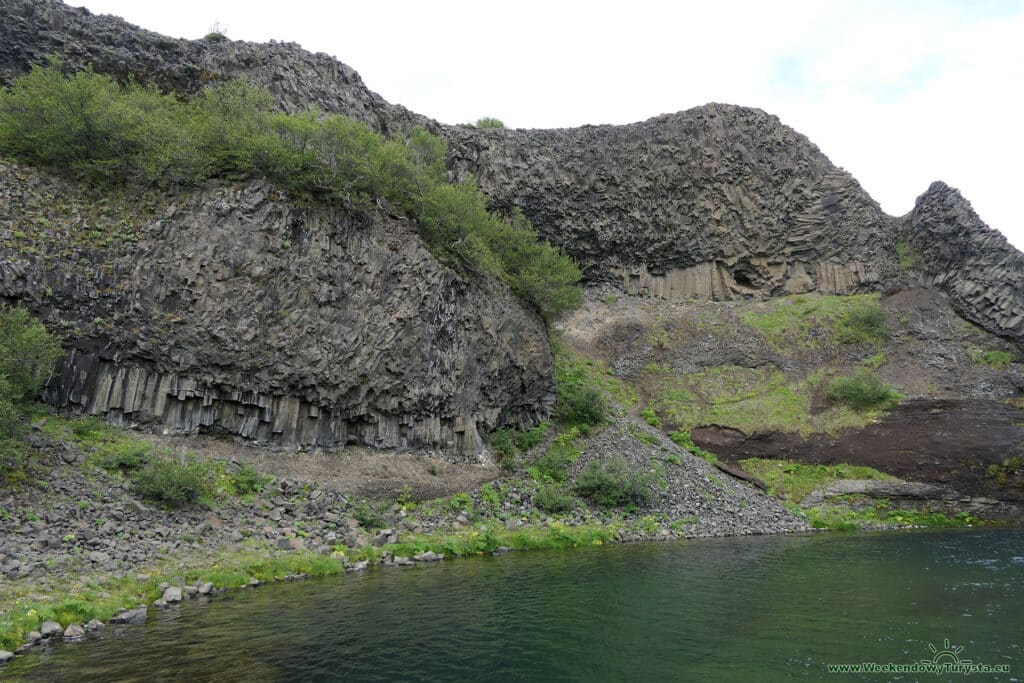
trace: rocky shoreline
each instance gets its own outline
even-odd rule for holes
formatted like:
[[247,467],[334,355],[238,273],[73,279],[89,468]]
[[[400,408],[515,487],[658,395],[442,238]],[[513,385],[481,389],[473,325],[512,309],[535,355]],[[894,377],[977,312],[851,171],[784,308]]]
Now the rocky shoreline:
[[[266,582],[381,568],[409,567],[458,555],[510,552],[531,547],[569,547],[592,543],[626,543],[730,535],[754,535],[813,531],[807,519],[791,511],[747,481],[736,478],[671,442],[656,428],[620,415],[580,440],[582,452],[568,468],[573,479],[591,462],[621,456],[631,470],[651,473],[654,498],[644,505],[611,510],[589,507],[580,501],[568,512],[554,516],[536,503],[542,485],[519,472],[507,472],[482,486],[441,498],[415,500],[409,486],[394,499],[372,501],[341,492],[334,481],[269,476],[259,492],[248,495],[218,495],[214,500],[173,510],[140,498],[125,475],[96,466],[88,449],[55,437],[37,423],[28,438],[34,453],[36,479],[0,491],[0,616],[27,605],[43,605],[81,594],[97,601],[122,599],[103,619],[57,620],[42,618],[15,643],[0,644],[0,660],[61,643],[119,634],[124,626],[144,624],[151,609],[161,610],[230,590],[254,587]],[[251,465],[234,458],[216,462],[226,478]],[[255,564],[276,563],[261,579],[248,571],[243,556]],[[518,545],[523,534],[533,534],[537,545]],[[344,452],[314,457],[345,458]],[[561,545],[544,545],[554,538],[561,538]],[[168,440],[150,436],[165,448]]]
[[[33,479],[0,491],[0,614],[22,603],[48,602],[84,587],[168,577],[157,599],[146,602],[157,610],[191,596],[204,596],[228,587],[208,581],[186,582],[180,576],[213,565],[215,557],[250,552],[269,558],[321,558],[338,564],[332,571],[361,571],[375,564],[387,568],[440,560],[445,554],[431,549],[401,555],[391,549],[414,540],[426,548],[431,540],[480,534],[559,533],[564,529],[598,529],[606,542],[635,542],[713,536],[784,533],[809,530],[808,524],[747,483],[735,480],[667,440],[647,425],[626,427],[621,420],[592,434],[572,469],[575,474],[592,460],[623,453],[631,466],[658,472],[657,495],[649,504],[626,511],[593,509],[580,504],[570,512],[552,516],[537,505],[538,482],[509,473],[472,491],[432,500],[413,500],[408,491],[389,501],[359,500],[332,487],[291,477],[270,478],[259,493],[246,496],[218,496],[214,502],[173,509],[140,498],[127,477],[94,465],[86,448],[52,436],[37,425],[27,437],[33,452]],[[87,622],[33,629],[14,650],[22,654],[57,640],[101,634],[99,620]],[[142,604],[126,603],[117,619],[129,624],[143,620]],[[248,464],[232,459],[218,463],[227,477]],[[651,433],[644,443],[636,438],[642,427]],[[280,578],[301,578],[304,572],[294,572]],[[498,546],[498,553],[514,550],[509,546]]]

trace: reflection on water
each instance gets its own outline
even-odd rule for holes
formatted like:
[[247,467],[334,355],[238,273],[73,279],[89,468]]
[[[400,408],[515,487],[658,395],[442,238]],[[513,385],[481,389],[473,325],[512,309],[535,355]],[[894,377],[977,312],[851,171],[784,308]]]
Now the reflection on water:
[[[827,680],[826,664],[868,661],[909,663],[932,657],[928,646],[949,640],[974,662],[1011,665],[1011,675],[983,680],[1024,680],[1021,637],[1024,632],[1024,532],[1003,530],[738,538],[516,554],[499,558],[487,557],[274,586],[156,614],[145,627],[126,629],[122,636],[20,659],[0,672],[4,680],[220,681],[721,680]],[[861,680],[847,674],[834,679]]]

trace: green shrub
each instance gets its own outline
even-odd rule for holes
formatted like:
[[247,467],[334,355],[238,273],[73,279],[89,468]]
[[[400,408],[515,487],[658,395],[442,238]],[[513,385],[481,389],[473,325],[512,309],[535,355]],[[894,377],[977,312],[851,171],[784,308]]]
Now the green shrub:
[[860,369],[851,376],[836,378],[828,385],[827,396],[831,401],[844,405],[859,411],[885,409],[895,406],[902,397],[891,386],[887,384],[873,371],[866,369]]
[[6,400],[16,408],[35,397],[49,377],[55,364],[62,354],[60,342],[50,335],[42,324],[31,317],[25,309],[0,307],[0,375],[3,379],[0,389],[0,400]]
[[213,495],[213,478],[210,469],[206,464],[198,462],[178,462],[166,460],[154,460],[144,468],[135,472],[133,476],[133,488],[142,497],[177,507],[196,501],[203,497]]
[[616,457],[604,462],[592,461],[577,477],[575,483],[575,492],[580,496],[586,498],[601,507],[609,508],[630,504],[642,504],[653,499],[650,476],[630,471],[622,457]]
[[131,471],[139,469],[149,462],[151,447],[146,443],[124,440],[105,445],[97,451],[95,461],[99,466],[109,470]]
[[498,464],[507,471],[513,471],[517,468],[519,456],[535,447],[545,438],[550,427],[550,422],[544,421],[529,430],[519,430],[508,428],[497,430],[491,433],[488,440],[489,445],[496,451]]
[[560,486],[552,484],[542,485],[534,497],[534,504],[540,509],[553,514],[562,513],[570,511],[575,507],[576,502],[573,496],[564,491]]
[[543,441],[546,437],[550,427],[550,422],[543,421],[536,426],[528,430],[516,431],[515,438],[516,446],[523,452],[529,451]]
[[475,127],[489,129],[501,129],[505,128],[505,124],[499,119],[491,117],[482,117],[475,122]]
[[251,465],[243,464],[231,476],[232,485],[236,494],[243,495],[257,493],[261,492],[266,484],[271,480],[271,477],[263,474]]
[[28,403],[39,392],[62,353],[59,342],[47,332],[44,326],[33,318],[23,309],[0,307],[0,477],[9,483],[19,481],[28,475],[25,470],[28,460],[28,452],[23,443],[14,437],[19,433],[21,421]]
[[870,299],[854,299],[852,304],[844,313],[840,319],[836,340],[841,343],[856,343],[867,342],[882,343],[886,341],[890,334],[887,324],[885,314],[878,301]]
[[647,406],[641,413],[641,417],[650,425],[654,427],[660,427],[662,423],[661,422],[653,408]]
[[571,384],[560,388],[554,414],[554,418],[563,425],[580,427],[584,428],[603,424],[607,409],[607,400],[601,390],[592,386],[580,384]]
[[532,469],[537,479],[559,482],[565,482],[568,477],[568,467],[581,455],[582,450],[577,441],[578,433],[577,429],[569,429],[555,439],[545,452],[536,462]]
[[[5,480],[9,483],[19,482],[27,476],[25,469],[28,458],[25,444],[21,440],[0,434],[0,481]],[[0,403],[0,411],[4,407]]]
[[353,518],[359,522],[360,526],[367,530],[372,530],[382,528],[385,523],[383,514],[384,510],[383,506],[374,506],[366,502],[361,502],[355,506],[352,514]]
[[995,369],[1000,370],[1004,368],[1016,360],[1015,354],[1006,351],[998,350],[990,350],[984,351],[975,348],[969,350],[969,356],[972,362],[987,365]]
[[556,421],[566,426],[577,427],[584,431],[591,427],[603,424],[608,410],[608,404],[605,392],[591,382],[585,367],[580,363],[559,362],[556,366],[556,404],[553,416]]
[[493,432],[489,435],[488,442],[491,447],[495,450],[497,463],[504,469],[508,471],[513,471],[517,468],[519,450],[516,444],[513,429],[501,429]]
[[412,132],[407,140],[387,140],[361,123],[340,115],[309,111],[291,114],[276,112],[270,93],[243,80],[214,84],[189,103],[133,83],[121,87],[109,77],[85,71],[65,77],[57,62],[35,67],[0,95],[0,151],[31,163],[51,165],[103,183],[194,185],[213,177],[238,179],[263,175],[295,195],[371,207],[377,202],[415,219],[422,235],[435,253],[454,263],[502,279],[511,290],[547,320],[581,303],[579,267],[560,250],[541,240],[520,211],[504,218],[487,210],[487,198],[470,177],[452,185],[445,180],[445,141],[421,128]]

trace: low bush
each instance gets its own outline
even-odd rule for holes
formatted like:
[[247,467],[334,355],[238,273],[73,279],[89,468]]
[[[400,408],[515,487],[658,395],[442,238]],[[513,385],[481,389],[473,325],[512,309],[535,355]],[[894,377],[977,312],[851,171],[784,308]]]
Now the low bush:
[[142,497],[176,507],[182,506],[213,494],[213,479],[210,469],[206,464],[198,462],[178,462],[167,460],[155,460],[133,474],[133,488]]
[[608,410],[608,401],[604,391],[592,382],[585,366],[581,363],[564,358],[556,362],[555,374],[556,386],[556,403],[553,416],[556,421],[566,426],[578,428],[585,432],[591,427],[603,424]]
[[641,417],[650,425],[654,427],[660,427],[662,423],[653,408],[647,406],[641,413]]
[[374,530],[384,527],[384,511],[381,505],[375,506],[366,502],[362,502],[356,505],[352,513],[353,517],[358,521],[361,527],[367,530]]
[[827,387],[827,397],[832,401],[860,411],[887,409],[897,404],[902,397],[891,386],[886,383],[873,371],[866,369],[860,369],[850,376],[835,378]]
[[574,508],[576,503],[575,498],[558,485],[550,484],[542,485],[534,497],[534,503],[540,509],[553,514],[568,512]]
[[505,124],[499,119],[492,117],[482,117],[475,122],[475,127],[489,129],[501,129],[505,128]]
[[300,197],[367,207],[381,205],[415,219],[421,234],[435,254],[454,265],[502,279],[515,294],[547,320],[580,304],[580,268],[563,252],[540,239],[521,211],[504,217],[487,210],[487,198],[471,177],[449,184],[444,168],[446,142],[422,128],[409,133],[408,139],[386,139],[362,123],[343,116],[313,111],[290,113],[276,112],[271,94],[242,80],[213,84],[189,102],[134,83],[121,87],[111,78],[88,70],[65,76],[58,61],[35,67],[0,94],[0,151],[25,161],[55,167],[102,184],[192,186],[214,177],[233,179],[262,176]]
[[17,481],[26,476],[27,450],[17,437],[20,431],[20,425],[28,405],[37,395],[51,373],[62,352],[59,341],[48,333],[44,326],[32,317],[23,309],[0,306],[0,480]]
[[124,440],[106,444],[96,452],[95,463],[107,470],[133,471],[142,467],[150,461],[150,455],[151,447],[147,444],[141,442]]
[[994,369],[1001,370],[1016,360],[1015,354],[1011,352],[1000,350],[992,350],[970,349],[969,356],[972,362],[986,365]]
[[234,492],[239,495],[243,495],[261,492],[266,484],[271,480],[271,477],[263,474],[249,464],[243,464],[230,477]]
[[520,455],[530,450],[540,443],[545,438],[550,427],[550,422],[544,421],[537,426],[527,430],[519,430],[508,428],[496,430],[489,435],[488,443],[495,450],[497,463],[507,471],[514,471],[518,466],[518,459]]
[[577,477],[575,483],[575,491],[578,495],[587,499],[601,507],[609,508],[630,504],[640,504],[650,501],[653,497],[651,476],[631,471],[621,457],[616,457],[604,462],[592,461]]
[[859,343],[863,342],[884,343],[889,337],[890,333],[886,320],[885,314],[879,302],[873,299],[854,299],[852,303],[844,313],[840,319],[836,340],[841,343]]
[[568,467],[581,455],[582,450],[577,441],[578,433],[576,429],[571,428],[556,438],[531,469],[536,479],[558,482],[565,482],[568,477]]

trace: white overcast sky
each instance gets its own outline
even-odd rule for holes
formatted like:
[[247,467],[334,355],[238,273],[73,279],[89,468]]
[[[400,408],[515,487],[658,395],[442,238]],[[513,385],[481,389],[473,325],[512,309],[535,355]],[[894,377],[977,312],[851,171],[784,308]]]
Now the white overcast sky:
[[146,28],[175,37],[201,38],[217,23],[230,39],[294,41],[311,50],[329,53],[358,71],[368,87],[389,100],[446,123],[462,123],[493,115],[512,127],[536,128],[631,122],[715,101],[762,108],[809,137],[838,165],[850,171],[889,214],[903,215],[933,180],[941,179],[960,189],[983,219],[1024,250],[1024,222],[1017,204],[1024,182],[1024,0],[705,0],[693,2],[573,2],[521,0],[514,2],[335,1],[189,0],[154,2],[135,0],[70,0],[97,13],[116,14]]

